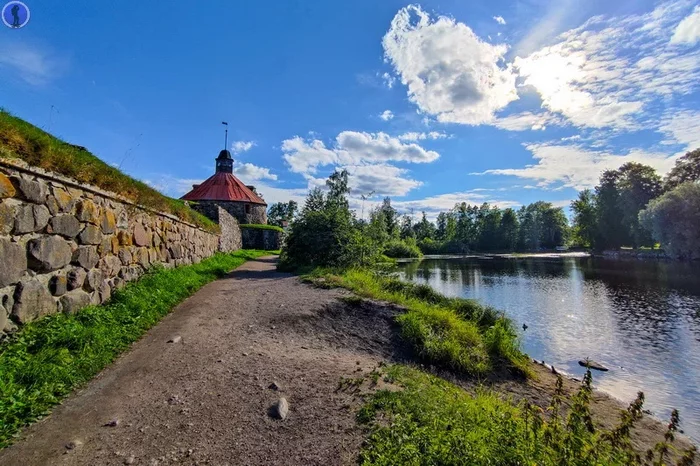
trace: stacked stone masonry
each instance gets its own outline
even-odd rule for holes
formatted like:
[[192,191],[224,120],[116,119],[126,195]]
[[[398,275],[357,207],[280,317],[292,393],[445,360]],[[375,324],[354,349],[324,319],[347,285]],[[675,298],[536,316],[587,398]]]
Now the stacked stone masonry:
[[196,263],[214,254],[219,248],[219,236],[183,222],[170,215],[155,212],[135,205],[115,195],[73,183],[69,180],[36,170],[2,164],[0,171],[0,333],[13,331],[20,325],[45,315],[60,312],[73,312],[87,304],[99,304],[109,299],[114,290],[137,278],[155,263],[170,267]]

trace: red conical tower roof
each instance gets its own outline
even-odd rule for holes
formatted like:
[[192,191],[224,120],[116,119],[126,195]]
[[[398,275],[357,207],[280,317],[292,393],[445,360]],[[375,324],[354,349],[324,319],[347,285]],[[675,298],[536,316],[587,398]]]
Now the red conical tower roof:
[[265,201],[245,185],[232,174],[233,160],[228,150],[222,150],[216,160],[216,172],[214,175],[195,187],[181,198],[182,200],[197,201],[209,200],[218,201],[233,201],[244,202],[267,205]]
[[186,194],[180,199],[191,201],[209,200],[224,201],[236,201],[267,205],[265,201],[248,188],[231,173],[220,172],[215,174]]

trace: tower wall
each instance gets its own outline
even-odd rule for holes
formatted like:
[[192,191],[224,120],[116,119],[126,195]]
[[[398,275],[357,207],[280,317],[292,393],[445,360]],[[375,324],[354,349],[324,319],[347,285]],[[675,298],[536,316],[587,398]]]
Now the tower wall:
[[267,224],[266,205],[235,201],[212,201],[205,200],[191,203],[191,207],[214,221],[218,223],[219,219],[218,208],[220,207],[237,219],[240,224]]

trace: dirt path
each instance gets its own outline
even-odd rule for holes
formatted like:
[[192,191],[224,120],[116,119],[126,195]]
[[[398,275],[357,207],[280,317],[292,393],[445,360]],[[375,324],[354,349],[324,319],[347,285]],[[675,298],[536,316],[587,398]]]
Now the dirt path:
[[[336,310],[345,307],[337,298],[345,293],[339,290],[320,290],[301,283],[297,277],[275,272],[272,256],[244,264],[224,279],[209,284],[181,305],[126,353],[80,391],[69,398],[47,418],[25,430],[20,441],[0,453],[1,465],[101,465],[118,464],[311,465],[352,464],[363,436],[355,424],[352,396],[336,391],[340,377],[352,377],[372,370],[380,360],[393,357],[384,337],[393,324],[389,315],[376,314],[367,318],[383,336],[376,338],[355,328],[353,319]],[[266,411],[282,395],[289,400],[290,414],[284,422],[270,418]],[[274,381],[281,386],[279,393],[267,387]],[[70,442],[83,443],[70,451],[66,447]],[[179,343],[167,343],[173,336],[182,336]],[[104,425],[117,418],[118,426]]]
[[[342,290],[325,290],[302,284],[296,276],[275,272],[275,257],[265,257],[245,264],[225,278],[209,284],[179,306],[126,353],[86,386],[57,407],[49,417],[25,430],[20,441],[0,452],[0,465],[154,465],[177,464],[245,465],[333,465],[354,464],[364,435],[354,421],[359,399],[346,391],[336,391],[341,377],[357,377],[373,370],[382,361],[407,361],[412,352],[400,341],[394,318],[399,309],[376,302],[350,305],[338,300],[349,293]],[[547,407],[556,379],[547,369],[533,364],[538,377],[525,383],[512,380],[491,380],[490,385],[505,396]],[[607,426],[617,423],[621,403],[596,391],[592,408],[597,421]],[[634,434],[634,442],[642,452],[663,437],[664,425],[647,416]],[[290,414],[283,422],[269,417],[268,410],[283,395],[289,402]],[[437,371],[440,375],[472,390],[477,382]],[[568,394],[576,389],[576,383],[567,380],[564,388]],[[281,387],[278,392],[268,387],[273,381]],[[118,420],[117,426],[106,426],[111,420]],[[180,342],[167,342],[179,335]]]

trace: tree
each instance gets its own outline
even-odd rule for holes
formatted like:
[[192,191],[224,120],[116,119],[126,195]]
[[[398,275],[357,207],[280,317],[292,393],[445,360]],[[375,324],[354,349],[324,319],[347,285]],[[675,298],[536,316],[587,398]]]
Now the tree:
[[568,222],[562,208],[557,208],[547,202],[539,201],[523,207],[518,212],[518,218],[520,222],[519,249],[524,250],[537,250],[541,248],[552,249],[560,245],[564,244],[568,235]]
[[585,189],[579,193],[578,199],[574,200],[571,205],[571,209],[574,214],[572,231],[574,243],[581,246],[588,247],[592,247],[595,241],[597,228],[596,219],[596,213],[595,196],[591,190]]
[[673,256],[688,259],[700,259],[700,184],[696,182],[687,182],[679,185],[675,188],[649,203],[646,209],[641,211],[639,215],[640,222],[652,233],[653,237],[659,241],[666,252]]
[[341,208],[348,208],[349,204],[346,196],[351,192],[348,186],[348,171],[344,169],[339,171],[335,171],[330,176],[326,182],[326,184],[329,190],[327,197],[327,202]]
[[687,153],[678,159],[673,169],[667,175],[664,182],[664,186],[666,190],[671,190],[683,183],[689,181],[696,181],[700,180],[700,148],[699,148]]
[[516,212],[511,208],[506,208],[503,212],[499,229],[499,249],[510,251],[515,251],[517,247],[519,226]]
[[423,211],[421,221],[415,224],[413,228],[414,228],[415,236],[416,240],[420,242],[427,238],[433,239],[435,235],[435,227],[432,223],[428,221],[425,211]]
[[391,203],[391,199],[389,197],[385,197],[381,206],[380,209],[383,212],[386,229],[388,235],[393,238],[397,238],[399,234],[399,220],[398,213],[396,209],[392,207]]
[[622,221],[623,215],[619,200],[620,196],[618,188],[618,181],[621,174],[616,170],[606,170],[601,176],[599,185],[595,187],[596,205],[596,223],[597,227],[595,245],[596,249],[607,249],[611,248],[616,249],[626,244],[631,244],[629,231],[625,229]]
[[500,209],[493,207],[486,203],[485,203],[479,208],[478,215],[478,249],[482,251],[491,251],[499,248],[499,231],[502,215]]
[[272,225],[280,226],[280,227],[284,226],[284,222],[290,223],[296,214],[298,207],[297,201],[290,200],[288,203],[275,203],[268,209],[268,223]]
[[639,224],[639,212],[644,209],[651,200],[661,195],[663,191],[660,177],[652,167],[637,163],[631,162],[623,165],[618,171],[620,175],[617,181],[619,195],[618,202],[622,212],[622,222],[632,241],[632,245],[636,247],[645,246],[653,246],[654,242],[650,232]]
[[317,187],[310,191],[306,199],[301,215],[306,215],[310,212],[317,212],[323,209],[325,205],[325,198],[322,190],[318,187]]
[[400,237],[401,239],[414,238],[415,240],[415,233],[414,233],[412,217],[408,215],[403,215],[401,219]]

